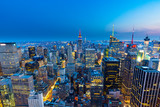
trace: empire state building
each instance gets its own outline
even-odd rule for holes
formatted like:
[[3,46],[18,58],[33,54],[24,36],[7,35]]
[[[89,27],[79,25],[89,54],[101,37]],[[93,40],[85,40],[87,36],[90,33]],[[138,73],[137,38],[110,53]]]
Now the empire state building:
[[79,59],[82,53],[82,40],[81,31],[79,31],[78,42],[78,57]]

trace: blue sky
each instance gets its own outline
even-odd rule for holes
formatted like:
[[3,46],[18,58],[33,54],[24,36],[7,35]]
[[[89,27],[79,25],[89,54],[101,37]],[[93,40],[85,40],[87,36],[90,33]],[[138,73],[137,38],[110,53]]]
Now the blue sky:
[[135,30],[135,39],[140,40],[144,38],[147,33],[151,39],[155,39],[159,38],[160,34],[160,0],[0,0],[0,41],[39,41],[44,40],[42,41],[48,40],[52,41],[57,40],[76,40],[78,36],[79,29],[81,29],[83,39],[85,36],[89,40],[108,40],[111,33],[113,23],[115,26],[115,36],[122,40],[130,40],[132,32],[133,26]]

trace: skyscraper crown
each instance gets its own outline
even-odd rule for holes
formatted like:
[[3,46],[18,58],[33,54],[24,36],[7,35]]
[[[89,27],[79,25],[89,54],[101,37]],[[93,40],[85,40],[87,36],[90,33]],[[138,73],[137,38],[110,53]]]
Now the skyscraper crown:
[[79,29],[79,34],[78,39],[82,39],[81,32]]

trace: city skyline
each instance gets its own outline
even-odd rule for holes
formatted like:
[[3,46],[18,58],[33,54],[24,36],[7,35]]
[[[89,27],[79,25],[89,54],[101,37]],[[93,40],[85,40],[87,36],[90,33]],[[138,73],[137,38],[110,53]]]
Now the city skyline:
[[59,40],[63,41],[76,40],[78,36],[79,30],[80,28],[82,32],[82,38],[87,38],[87,40],[109,40],[109,37],[112,33],[112,25],[115,24],[115,36],[121,40],[131,40],[132,30],[134,26],[135,32],[134,40],[143,40],[147,33],[149,37],[152,37],[152,39],[159,40],[160,32],[160,15],[156,13],[160,10],[160,2],[157,0],[151,1],[147,0],[137,1],[139,0],[129,1],[123,1],[125,0],[120,1],[116,0],[115,2],[107,1],[83,1],[85,0],[77,1],[50,1],[52,0],[46,1],[21,1],[18,0],[14,1],[1,1],[0,6],[1,11],[0,13],[2,16],[0,19],[0,29],[1,41],[17,41],[15,42],[22,41],[59,41]]
[[28,1],[20,0],[2,0],[0,3],[0,82],[0,107],[160,107],[160,13],[160,1],[158,0],[108,0],[53,0],[26,0]]

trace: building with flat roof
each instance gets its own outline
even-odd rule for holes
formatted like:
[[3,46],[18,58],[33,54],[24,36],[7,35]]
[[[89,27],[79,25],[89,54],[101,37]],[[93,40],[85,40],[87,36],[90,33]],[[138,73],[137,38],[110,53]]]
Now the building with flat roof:
[[85,60],[86,68],[94,68],[95,66],[95,49],[91,48],[87,48],[85,51]]
[[157,70],[158,70],[159,66],[159,58],[150,58],[149,65],[149,67],[154,69]]
[[33,58],[31,57],[36,56],[36,51],[34,46],[29,46],[31,47],[28,47],[29,54],[29,58]]
[[103,88],[103,76],[101,71],[98,71],[95,70],[91,71],[91,79],[90,77],[91,85],[91,90],[90,88],[91,92],[91,106],[94,107],[102,107],[102,102]]
[[29,107],[44,107],[43,98],[43,93],[39,92],[35,92],[33,89],[30,93],[28,100],[28,103]]
[[3,74],[4,75],[8,75],[6,76],[11,75],[14,73],[18,71],[19,67],[19,58],[17,50],[16,43],[12,43],[13,42],[9,43],[0,43],[0,63]]
[[13,90],[15,101],[16,106],[22,106],[20,107],[27,106],[28,106],[28,98],[31,90],[34,90],[33,77],[34,76],[21,74],[19,73],[17,73],[13,75],[12,74],[11,78]]
[[133,79],[132,83],[131,100],[131,107],[145,107],[143,106],[151,107],[155,107],[156,104],[159,91],[160,76],[160,72],[151,68],[150,68],[146,66],[136,66],[134,69]]
[[120,61],[112,57],[105,57],[104,59],[103,57],[102,64],[102,71],[104,78],[104,83],[103,81],[104,87],[104,93],[105,95],[107,91],[108,93],[108,89],[116,89],[121,87],[121,79],[119,75],[119,73]]

